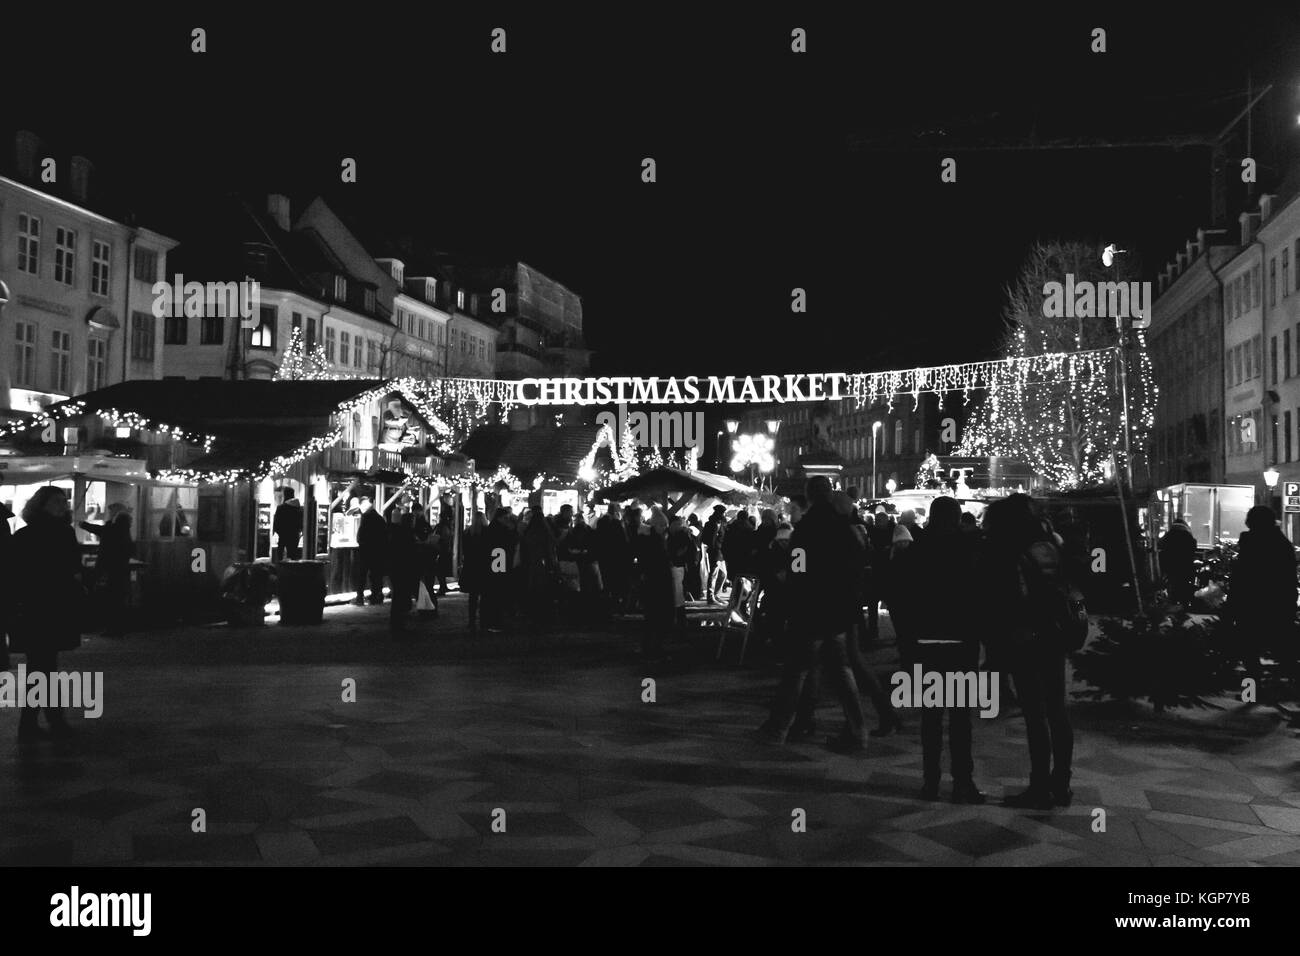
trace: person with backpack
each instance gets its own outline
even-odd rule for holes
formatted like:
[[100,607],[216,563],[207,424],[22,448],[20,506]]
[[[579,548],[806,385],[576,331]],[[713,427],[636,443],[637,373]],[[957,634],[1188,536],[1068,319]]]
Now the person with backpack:
[[1083,643],[1079,638],[1080,622],[1086,638],[1087,618],[1077,591],[1064,575],[1060,548],[1049,528],[1033,514],[1030,497],[1014,494],[989,505],[984,524],[988,547],[984,588],[994,615],[987,638],[999,650],[999,658],[1011,667],[1025,722],[1031,769],[1028,789],[1005,799],[1005,806],[1043,810],[1070,805],[1073,795],[1070,785],[1074,735],[1067,713],[1066,655]]

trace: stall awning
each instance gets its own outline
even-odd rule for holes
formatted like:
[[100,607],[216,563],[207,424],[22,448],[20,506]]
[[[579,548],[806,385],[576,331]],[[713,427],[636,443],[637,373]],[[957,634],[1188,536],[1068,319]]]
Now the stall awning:
[[600,499],[618,501],[636,498],[661,501],[670,496],[685,495],[716,499],[727,504],[744,505],[756,499],[759,494],[754,488],[723,476],[701,471],[690,471],[668,467],[660,467],[618,484],[600,490],[595,496]]
[[146,462],[139,460],[100,456],[0,456],[0,484],[29,484],[78,476],[99,480],[137,481],[149,478]]

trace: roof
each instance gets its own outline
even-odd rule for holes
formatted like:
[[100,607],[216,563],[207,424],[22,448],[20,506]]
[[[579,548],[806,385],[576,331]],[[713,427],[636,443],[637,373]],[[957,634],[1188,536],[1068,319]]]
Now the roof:
[[660,467],[604,489],[597,496],[606,500],[625,500],[636,498],[660,500],[670,494],[686,493],[704,499],[715,499],[732,504],[743,504],[753,500],[759,494],[754,488],[724,476],[701,471],[692,471],[669,467]]
[[479,471],[492,471],[504,464],[520,479],[529,480],[540,474],[564,478],[575,478],[582,462],[590,452],[601,432],[602,426],[592,425],[558,427],[543,425],[520,431],[512,430],[506,425],[491,425],[478,428],[461,448],[461,452],[474,460]]

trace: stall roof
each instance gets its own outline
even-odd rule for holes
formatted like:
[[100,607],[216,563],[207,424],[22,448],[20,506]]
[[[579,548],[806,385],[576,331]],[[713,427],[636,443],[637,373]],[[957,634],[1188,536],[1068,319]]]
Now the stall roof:
[[606,488],[597,493],[597,497],[606,500],[625,500],[635,498],[660,498],[667,494],[688,494],[704,497],[712,497],[731,504],[745,504],[757,497],[758,493],[754,488],[724,476],[701,471],[691,471],[669,467],[660,467],[637,476],[626,481]]
[[596,425],[572,426],[538,426],[525,430],[513,430],[503,424],[479,427],[460,449],[463,454],[474,460],[479,472],[491,472],[505,464],[515,476],[528,481],[540,474],[575,480],[582,461],[590,452],[603,427]]

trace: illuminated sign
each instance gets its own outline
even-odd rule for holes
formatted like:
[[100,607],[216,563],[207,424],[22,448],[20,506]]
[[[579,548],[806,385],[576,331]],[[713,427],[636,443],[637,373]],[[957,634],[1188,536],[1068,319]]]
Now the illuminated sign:
[[515,402],[522,405],[558,405],[562,406],[624,403],[657,405],[760,402],[766,404],[825,400],[836,401],[846,398],[843,389],[848,373],[815,373],[807,374],[744,376],[673,377],[532,378],[523,378],[515,384]]

